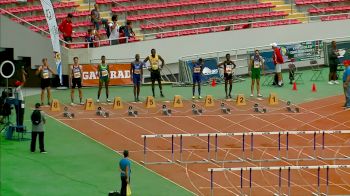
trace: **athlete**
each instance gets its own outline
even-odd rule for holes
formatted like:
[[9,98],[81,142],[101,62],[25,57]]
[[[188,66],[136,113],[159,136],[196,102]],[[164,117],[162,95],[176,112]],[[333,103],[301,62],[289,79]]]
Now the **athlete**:
[[106,60],[105,56],[101,56],[101,64],[98,65],[99,81],[99,85],[98,94],[97,103],[99,103],[100,96],[103,84],[105,84],[106,92],[106,100],[107,102],[111,102],[111,100],[109,100],[109,88],[108,90],[109,82],[110,78],[109,77],[110,73],[108,64],[106,64]]
[[134,86],[133,90],[134,94],[134,98],[135,102],[139,101],[140,87],[141,81],[143,74],[143,67],[144,63],[141,61],[140,60],[140,56],[141,55],[137,54],[135,56],[135,61],[131,62],[131,66],[130,71],[131,75],[131,79],[133,82]]
[[193,63],[194,64],[193,69],[193,88],[192,90],[193,94],[192,99],[195,99],[195,88],[196,82],[198,85],[198,98],[201,99],[201,74],[203,70],[203,63],[204,63],[202,58],[199,58],[198,61]]
[[258,97],[262,97],[262,95],[260,93],[260,75],[261,70],[264,70],[264,59],[260,56],[259,51],[260,50],[255,50],[255,54],[251,58],[249,65],[250,70],[249,75],[250,73],[252,81],[251,84],[251,95],[249,96],[253,97],[254,95],[253,90],[254,92],[254,86],[256,80],[257,90],[257,95]]
[[51,99],[50,79],[50,73],[52,74],[56,74],[50,67],[48,64],[47,59],[48,58],[43,58],[42,61],[43,65],[42,65],[37,69],[36,74],[36,75],[40,75],[41,81],[41,105],[44,105],[44,98],[45,90],[47,90],[47,101],[48,105],[50,105]]
[[[226,60],[218,65],[218,67],[224,67],[224,71],[225,87],[226,99],[231,98],[232,98],[231,94],[232,88],[232,82],[234,70],[236,68],[236,64],[231,60],[230,59],[230,54],[226,54]],[[228,83],[230,84],[229,90],[229,94],[227,91],[227,87]]]
[[[164,97],[162,90],[161,79],[161,75],[160,70],[163,68],[164,64],[164,60],[161,56],[156,54],[156,50],[154,49],[151,50],[151,55],[145,58],[143,62],[145,63],[148,61],[150,61],[150,66],[149,70],[151,74],[152,88],[153,97],[155,97],[154,86],[156,79],[158,82],[158,83],[160,91],[160,96],[163,97]],[[159,66],[159,61],[163,62],[162,63],[160,67]]]
[[80,100],[80,104],[82,105],[84,104],[82,100],[83,95],[82,92],[81,88],[82,86],[82,78],[81,80],[82,74],[82,67],[83,66],[79,65],[79,61],[78,57],[74,57],[73,59],[74,63],[70,68],[70,72],[71,84],[72,89],[71,90],[71,104],[72,106],[75,105],[74,100],[74,95],[76,85],[78,88],[79,96]]

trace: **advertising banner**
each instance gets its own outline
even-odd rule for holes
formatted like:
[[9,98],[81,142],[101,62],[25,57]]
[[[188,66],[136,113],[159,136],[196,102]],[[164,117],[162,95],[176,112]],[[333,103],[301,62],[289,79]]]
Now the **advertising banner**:
[[[109,84],[112,85],[128,85],[132,84],[130,73],[130,64],[109,64],[110,76],[110,80]],[[96,64],[84,64],[86,65],[82,65],[82,76],[82,85],[85,86],[98,86],[99,82],[98,65]]]

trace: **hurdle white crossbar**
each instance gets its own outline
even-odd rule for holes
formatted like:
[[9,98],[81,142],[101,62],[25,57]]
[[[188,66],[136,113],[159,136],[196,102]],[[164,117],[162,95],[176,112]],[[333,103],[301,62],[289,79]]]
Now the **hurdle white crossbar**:
[[322,131],[319,130],[315,131],[276,131],[262,132],[258,131],[254,132],[247,132],[227,133],[205,133],[175,134],[157,134],[145,135],[141,135],[142,138],[146,137],[147,138],[163,138],[178,137],[182,136],[183,137],[205,137],[209,135],[211,137],[216,136],[214,135],[221,136],[236,136],[249,135],[253,133],[255,135],[279,135],[277,134],[285,135],[288,133],[292,135],[297,135],[308,134],[308,135],[316,133],[317,134],[322,134],[323,132],[326,134],[350,134],[350,130],[326,130]]
[[253,171],[258,171],[275,170],[279,170],[280,168],[283,170],[288,170],[288,169],[292,170],[311,169],[318,169],[318,168],[322,169],[326,169],[327,167],[330,169],[349,169],[350,167],[350,165],[319,165],[317,166],[279,166],[261,167],[244,167],[226,168],[208,168],[208,171],[218,172],[231,171],[241,171],[241,170],[245,171],[249,171],[250,169]]
[[[230,171],[235,172],[240,171],[240,183],[241,195],[245,195],[243,192],[243,171],[249,171],[249,191],[250,191],[249,195],[252,195],[252,171],[270,171],[279,170],[278,179],[279,193],[275,193],[276,196],[283,195],[291,195],[291,170],[313,170],[317,169],[317,187],[318,193],[311,193],[314,195],[328,195],[329,189],[329,169],[350,169],[350,165],[315,165],[311,166],[282,166],[260,167],[246,167],[224,168],[207,168],[210,173],[210,187],[211,195],[213,196],[214,194],[213,183],[214,185],[214,172],[223,172]],[[326,193],[321,193],[320,188],[320,169],[326,169]],[[288,170],[288,175],[287,179],[288,187],[288,194],[282,194],[282,170]]]
[[[325,148],[325,134],[350,134],[350,130],[318,130],[314,131],[268,131],[263,132],[259,131],[253,132],[238,132],[224,133],[220,132],[206,133],[187,133],[181,134],[177,133],[173,134],[161,134],[141,135],[142,138],[144,138],[144,153],[145,159],[144,163],[146,163],[146,153],[147,149],[146,144],[146,138],[172,138],[172,159],[164,163],[173,163],[174,150],[173,143],[174,138],[180,137],[180,158],[179,162],[184,162],[182,159],[182,137],[208,137],[208,159],[203,159],[203,161],[192,161],[192,163],[208,162],[210,159],[210,137],[215,137],[215,158],[211,161],[220,163],[227,162],[241,162],[246,160],[245,155],[245,136],[251,136],[251,157],[246,159],[249,161],[257,162],[272,161],[277,161],[281,160],[280,152],[281,146],[281,135],[286,135],[286,157],[281,158],[290,161],[297,161],[314,160],[318,158],[324,160],[350,160],[350,157],[348,156],[330,158],[326,158],[323,156],[316,156],[316,135],[322,134],[322,150],[326,149]],[[253,136],[266,136],[268,135],[279,135],[278,144],[278,155],[277,155],[271,159],[254,159],[253,154]],[[307,154],[308,158],[298,158],[292,159],[288,157],[289,143],[289,135],[310,135],[314,134],[314,139],[313,156],[308,155]],[[235,136],[242,136],[242,156],[235,160],[218,160],[217,157],[218,142],[217,137],[232,137]],[[163,163],[165,162],[156,162],[152,163],[147,164],[154,164]]]
[[325,144],[325,138],[326,136],[324,135],[329,133],[327,131],[323,131],[325,132],[322,132],[322,154],[316,158],[320,158],[318,159],[328,161],[339,160],[350,160],[350,156],[346,155],[343,155],[341,154],[342,157],[337,156],[333,157],[325,157],[325,149],[326,145]]
[[170,136],[171,140],[171,159],[167,159],[166,161],[155,161],[153,162],[148,160],[147,157],[147,138],[144,134],[143,138],[144,144],[144,148],[143,152],[144,156],[144,160],[140,162],[145,165],[165,164],[170,164],[174,163],[174,136]]

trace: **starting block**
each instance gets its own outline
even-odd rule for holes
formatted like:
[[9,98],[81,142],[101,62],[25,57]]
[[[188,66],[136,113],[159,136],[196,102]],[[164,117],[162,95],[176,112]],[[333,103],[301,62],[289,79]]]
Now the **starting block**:
[[197,109],[196,104],[192,104],[192,110],[193,114],[197,115],[201,115],[203,112],[204,111],[200,108],[198,108]]
[[300,113],[300,109],[297,107],[292,105],[290,101],[287,101],[287,107],[286,108],[288,112],[296,113]]
[[136,117],[138,115],[138,111],[133,110],[133,108],[134,107],[130,106],[128,108],[128,116],[132,116]]
[[162,105],[162,111],[163,115],[170,116],[172,112],[170,108],[169,110],[166,105]]
[[259,113],[267,113],[267,109],[265,108],[261,108],[260,110],[259,105],[260,104],[255,103],[253,107],[253,111]]
[[109,117],[109,112],[107,111],[103,111],[101,107],[98,107],[96,113],[96,115],[101,116],[107,118],[105,117]]
[[75,117],[74,113],[68,111],[68,107],[64,107],[64,111],[63,116],[67,118],[74,118]]
[[231,114],[230,109],[231,108],[226,108],[224,102],[222,102],[221,105],[221,111],[226,114]]

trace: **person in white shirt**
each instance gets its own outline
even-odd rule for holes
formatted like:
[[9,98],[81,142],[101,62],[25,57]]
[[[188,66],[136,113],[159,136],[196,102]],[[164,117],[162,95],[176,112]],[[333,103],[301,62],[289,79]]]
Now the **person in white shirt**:
[[113,15],[112,18],[112,22],[109,23],[110,30],[110,34],[109,38],[111,41],[111,45],[115,45],[119,43],[119,28],[120,28],[117,22],[118,18],[117,15]]
[[15,88],[14,92],[15,98],[17,101],[16,105],[15,103],[16,117],[16,125],[19,126],[16,130],[20,132],[24,130],[23,123],[24,117],[25,105],[22,87],[23,87],[26,81],[26,76],[27,74],[23,68],[22,67],[21,73],[22,71],[22,82],[18,80],[15,83]]

